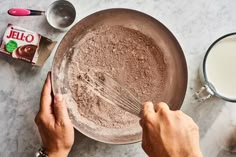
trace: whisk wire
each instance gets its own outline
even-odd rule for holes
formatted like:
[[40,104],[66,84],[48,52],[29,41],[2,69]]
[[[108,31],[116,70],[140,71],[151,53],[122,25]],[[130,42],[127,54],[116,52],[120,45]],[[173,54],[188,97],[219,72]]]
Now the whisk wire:
[[129,91],[124,87],[112,78],[109,74],[103,73],[101,74],[105,77],[100,78],[95,75],[92,77],[90,74],[86,73],[81,73],[81,74],[80,78],[87,84],[94,93],[95,94],[101,97],[106,101],[107,101],[113,105],[116,105],[125,110],[137,116],[139,116],[139,114],[141,110],[141,104],[138,99],[134,96],[133,96],[131,92]]

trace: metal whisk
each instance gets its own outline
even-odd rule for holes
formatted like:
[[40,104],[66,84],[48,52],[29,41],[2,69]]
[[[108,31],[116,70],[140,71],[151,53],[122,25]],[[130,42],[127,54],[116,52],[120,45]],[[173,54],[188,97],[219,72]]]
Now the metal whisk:
[[93,93],[102,98],[113,105],[119,106],[121,108],[137,116],[139,116],[140,113],[142,108],[142,105],[138,99],[129,91],[122,85],[115,80],[108,74],[104,72],[88,72],[90,73],[81,72],[78,78],[79,79],[84,82],[89,89],[93,91]]

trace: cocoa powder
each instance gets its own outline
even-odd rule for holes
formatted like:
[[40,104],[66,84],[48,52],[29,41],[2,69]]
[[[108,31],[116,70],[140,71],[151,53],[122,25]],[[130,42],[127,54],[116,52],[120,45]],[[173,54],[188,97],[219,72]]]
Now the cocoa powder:
[[72,48],[74,52],[68,71],[69,84],[72,95],[78,106],[78,110],[81,115],[95,124],[98,125],[111,128],[117,128],[126,127],[138,121],[139,118],[125,111],[119,107],[108,103],[91,92],[82,82],[78,80],[79,72],[78,68],[83,71],[96,70],[107,72],[126,88],[141,101],[150,101],[157,102],[161,95],[165,84],[166,70],[166,66],[163,55],[159,48],[155,44],[153,40],[147,36],[136,30],[120,26],[113,26],[107,27],[103,26],[89,31],[78,40],[74,44]]

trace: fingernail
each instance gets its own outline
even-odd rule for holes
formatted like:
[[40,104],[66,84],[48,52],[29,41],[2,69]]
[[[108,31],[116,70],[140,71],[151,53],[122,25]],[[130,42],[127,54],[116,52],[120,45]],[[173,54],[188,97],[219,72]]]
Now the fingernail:
[[54,103],[55,103],[59,102],[63,100],[63,96],[60,94],[56,94],[54,97]]

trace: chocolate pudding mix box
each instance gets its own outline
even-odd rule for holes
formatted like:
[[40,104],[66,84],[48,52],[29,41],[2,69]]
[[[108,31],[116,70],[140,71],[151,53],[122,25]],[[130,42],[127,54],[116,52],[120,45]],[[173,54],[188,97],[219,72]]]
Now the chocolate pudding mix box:
[[10,24],[9,23],[5,32],[2,40],[0,46],[0,52],[17,59],[20,59],[28,62],[34,65],[42,66],[43,64],[49,56],[55,46],[56,42],[53,41],[35,32]]

